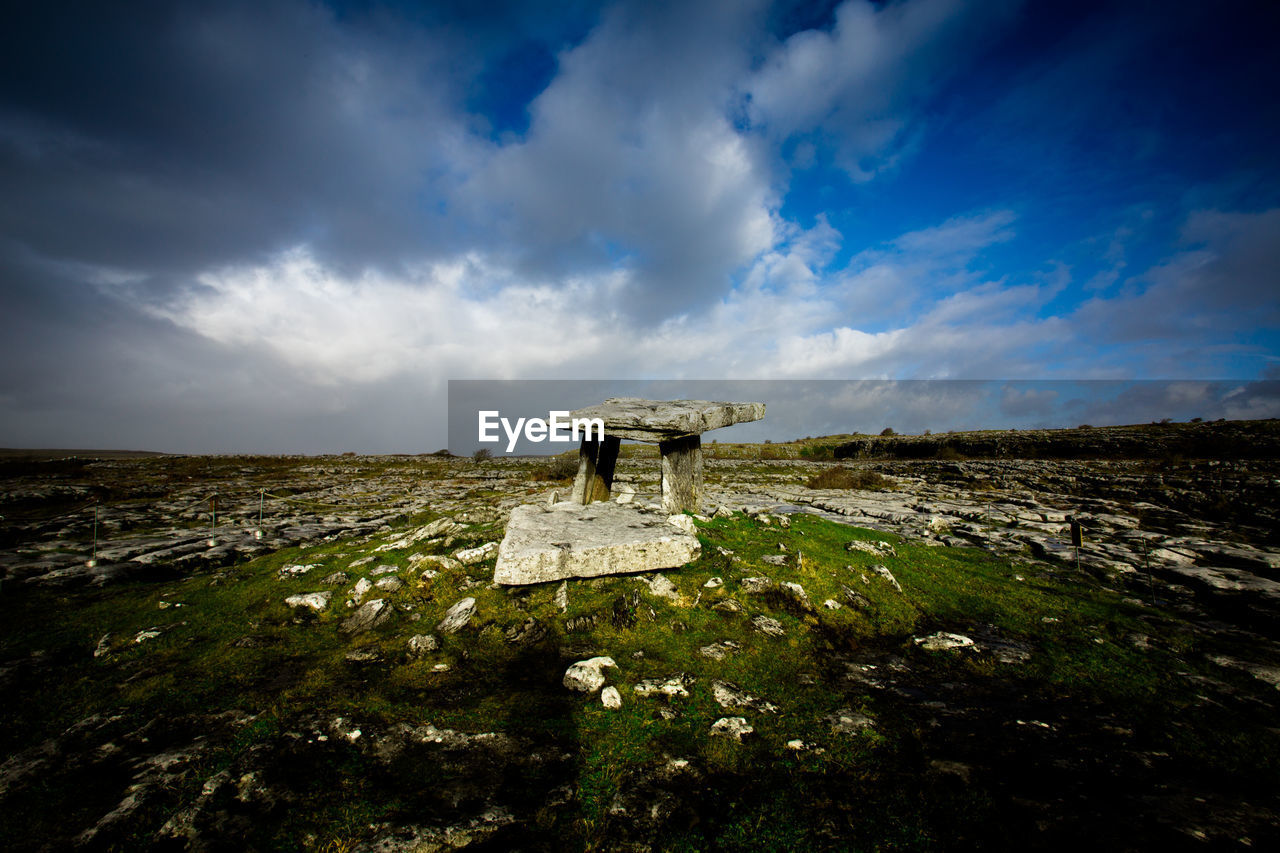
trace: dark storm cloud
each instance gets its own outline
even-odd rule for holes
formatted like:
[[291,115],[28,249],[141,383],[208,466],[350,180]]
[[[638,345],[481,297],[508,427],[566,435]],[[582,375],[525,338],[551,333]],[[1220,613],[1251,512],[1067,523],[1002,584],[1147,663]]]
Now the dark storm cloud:
[[193,334],[163,319],[139,313],[130,300],[111,286],[85,288],[82,270],[8,252],[0,252],[6,275],[5,311],[0,319],[0,424],[4,425],[4,443],[8,446],[141,449],[175,452],[389,452],[409,446],[418,451],[445,432],[444,415],[427,394],[386,381],[324,389],[322,396],[265,346],[228,346]]
[[[0,176],[6,188],[0,221],[5,233],[48,255],[150,270],[190,270],[306,241],[333,262],[355,267],[428,254],[459,239],[439,206],[458,170],[465,169],[469,118],[460,109],[495,50],[499,62],[514,39],[510,16],[475,15],[474,6],[433,4],[425,11],[372,7],[340,14],[321,5],[274,1],[259,3],[24,4],[0,34]],[[562,37],[568,24],[536,26],[547,18],[517,4],[506,4],[516,20],[528,20],[521,45],[533,34]]]
[[0,83],[0,231],[38,254],[143,273],[153,294],[190,285],[183,277],[208,268],[263,259],[285,248],[305,244],[319,261],[350,276],[370,267],[386,269],[474,249],[495,253],[532,278],[553,281],[623,262],[636,275],[629,310],[656,319],[725,289],[731,272],[771,244],[768,175],[725,118],[735,79],[745,73],[762,3],[628,4],[612,7],[602,20],[590,4],[569,4],[550,15],[534,4],[502,3],[479,12],[469,4],[339,6],[273,0],[267,3],[85,4],[73,9],[32,3],[4,29]]
[[392,422],[374,424],[353,414],[371,407],[387,413],[424,407],[421,396],[397,394],[376,383],[317,394],[265,343],[228,347],[149,311],[202,287],[196,279],[206,269],[264,261],[286,247],[304,244],[334,270],[355,274],[368,267],[394,268],[455,247],[460,235],[435,203],[466,164],[467,116],[458,108],[469,78],[484,66],[483,49],[504,49],[499,33],[448,20],[449,9],[433,8],[438,28],[404,27],[401,14],[380,7],[342,12],[303,2],[160,3],[23,4],[10,12],[0,33],[0,353],[0,414],[8,444],[145,447],[172,450],[338,450],[358,434],[374,449],[393,449],[397,442],[382,437]]

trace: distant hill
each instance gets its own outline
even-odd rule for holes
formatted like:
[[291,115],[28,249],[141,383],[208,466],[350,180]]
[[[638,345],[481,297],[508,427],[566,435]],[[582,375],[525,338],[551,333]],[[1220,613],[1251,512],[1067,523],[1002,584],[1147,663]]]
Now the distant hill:
[[177,455],[182,455],[149,451],[115,450],[59,449],[30,449],[0,448],[0,458],[41,459],[60,459],[69,457],[114,459],[151,457]]
[[1035,430],[993,430],[927,435],[862,436],[848,440],[832,448],[835,459],[1153,459],[1179,457],[1190,459],[1280,459],[1280,419],[1251,421],[1222,421],[1202,423],[1178,423]]

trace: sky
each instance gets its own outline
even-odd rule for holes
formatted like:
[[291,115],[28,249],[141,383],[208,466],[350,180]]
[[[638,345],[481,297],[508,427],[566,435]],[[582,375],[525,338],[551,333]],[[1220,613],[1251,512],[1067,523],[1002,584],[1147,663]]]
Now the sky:
[[[948,380],[912,387],[920,428],[950,429],[944,404],[930,423],[921,388],[954,394],[957,380],[1158,380],[1175,397],[1183,380],[1214,380],[1222,417],[1280,417],[1280,55],[1273,49],[1280,13],[1272,2],[908,1],[455,2],[143,2],[20,3],[0,27],[0,446],[145,449],[175,452],[424,452],[447,443],[448,380]],[[1112,422],[1148,421],[1159,402],[1113,412]],[[1036,414],[1074,427],[1075,411]]]

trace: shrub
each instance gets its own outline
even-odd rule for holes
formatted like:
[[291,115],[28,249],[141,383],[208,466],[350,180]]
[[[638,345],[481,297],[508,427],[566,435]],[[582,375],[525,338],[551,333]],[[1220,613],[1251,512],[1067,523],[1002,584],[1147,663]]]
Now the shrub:
[[891,482],[878,473],[873,471],[862,469],[855,470],[841,466],[828,469],[810,478],[806,484],[806,488],[817,489],[856,489],[871,490],[887,488]]
[[892,436],[896,435],[895,430],[891,427],[885,427],[880,433],[881,436]]
[[472,456],[473,460],[478,462],[488,460],[493,458],[492,451],[488,448],[480,448],[475,451]]
[[577,452],[570,454],[563,454],[552,457],[543,464],[533,468],[529,478],[536,481],[559,481],[576,477],[578,466]]

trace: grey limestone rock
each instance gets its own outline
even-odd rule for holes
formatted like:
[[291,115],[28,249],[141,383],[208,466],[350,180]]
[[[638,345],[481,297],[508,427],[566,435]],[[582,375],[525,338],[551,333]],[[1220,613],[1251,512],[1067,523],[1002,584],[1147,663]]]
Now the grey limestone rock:
[[392,610],[384,599],[375,599],[364,603],[346,620],[341,624],[342,633],[353,634],[363,633],[386,622],[392,614]]
[[721,660],[741,648],[739,644],[731,640],[723,640],[700,648],[699,653],[705,657],[715,660]]
[[726,737],[739,742],[746,736],[754,733],[754,728],[742,717],[725,717],[717,720],[711,725],[710,733],[711,737]]
[[812,606],[805,590],[799,583],[789,582],[784,582],[780,584],[781,589],[789,595],[805,609],[810,610]]
[[573,577],[586,577],[651,571],[681,566],[697,558],[701,550],[697,538],[675,528],[664,519],[627,504],[600,502],[584,505],[563,502],[554,506],[524,505],[513,509],[499,552],[493,581],[503,584],[531,584]]
[[770,617],[763,615],[758,615],[752,618],[752,623],[756,630],[769,636],[785,636],[785,630],[780,622]]
[[476,602],[474,598],[466,597],[457,602],[446,612],[445,616],[437,626],[437,630],[446,634],[456,633],[466,626],[476,611]]
[[489,542],[475,548],[460,550],[454,553],[454,558],[464,565],[473,565],[484,561],[498,552],[499,545],[495,542]]
[[653,595],[674,601],[679,599],[679,592],[675,585],[667,578],[661,574],[656,574],[648,581],[648,586],[650,591]]
[[366,578],[360,578],[357,582],[349,594],[354,602],[358,604],[363,600],[364,595],[368,593],[373,587],[372,583]]
[[410,638],[407,645],[410,653],[415,656],[419,656],[438,649],[439,645],[437,638],[432,635],[417,634]]
[[778,713],[778,706],[750,695],[738,685],[731,682],[716,680],[712,684],[713,698],[722,708],[734,708],[743,707],[766,713]]
[[616,667],[616,663],[611,657],[599,656],[573,663],[566,671],[562,681],[566,688],[579,692],[591,694],[600,689],[605,684],[605,677],[601,669]]
[[898,581],[887,567],[882,565],[873,565],[871,569],[891,584],[897,592],[902,592],[902,588]]
[[828,724],[832,732],[836,734],[851,734],[872,726],[874,721],[869,717],[846,708],[842,708],[823,719]]
[[927,636],[914,638],[914,643],[927,651],[946,651],[970,647],[975,645],[973,640],[967,636],[955,633],[940,631]]
[[332,594],[328,591],[323,591],[290,596],[284,600],[287,605],[294,608],[305,607],[317,611],[323,610],[328,607]]
[[669,697],[685,697],[689,695],[687,687],[692,684],[694,679],[690,676],[681,673],[666,679],[659,678],[642,680],[634,686],[634,692],[641,697],[648,697],[658,695]]

